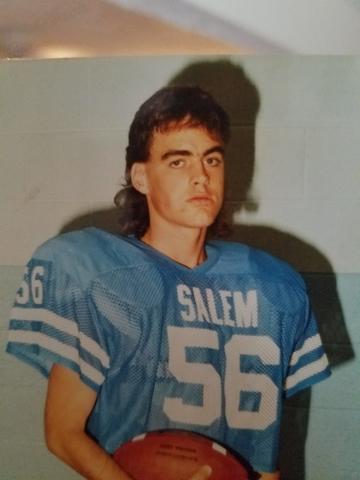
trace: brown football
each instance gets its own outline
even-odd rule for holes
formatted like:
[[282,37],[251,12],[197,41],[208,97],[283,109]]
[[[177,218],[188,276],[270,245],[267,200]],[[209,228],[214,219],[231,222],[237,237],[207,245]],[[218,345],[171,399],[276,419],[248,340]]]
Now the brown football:
[[202,435],[184,430],[166,430],[146,433],[136,437],[119,447],[114,454],[114,458],[124,471],[136,480],[188,480],[202,465],[209,465],[213,471],[209,480],[246,480],[254,478],[247,466],[221,445]]

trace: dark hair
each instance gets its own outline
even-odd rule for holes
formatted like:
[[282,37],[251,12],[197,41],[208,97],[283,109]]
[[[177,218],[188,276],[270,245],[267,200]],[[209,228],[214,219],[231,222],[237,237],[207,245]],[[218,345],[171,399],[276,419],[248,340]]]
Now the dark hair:
[[126,150],[126,159],[125,182],[122,189],[116,194],[114,201],[119,210],[120,231],[124,234],[134,234],[139,238],[145,233],[149,225],[149,215],[146,197],[132,186],[130,173],[132,165],[136,162],[144,162],[148,160],[154,132],[159,131],[163,132],[173,128],[185,126],[202,127],[212,134],[216,134],[225,145],[229,140],[230,130],[228,115],[209,93],[196,86],[177,86],[162,88],[153,94],[149,99],[144,102],[136,113],[129,130],[128,143]]

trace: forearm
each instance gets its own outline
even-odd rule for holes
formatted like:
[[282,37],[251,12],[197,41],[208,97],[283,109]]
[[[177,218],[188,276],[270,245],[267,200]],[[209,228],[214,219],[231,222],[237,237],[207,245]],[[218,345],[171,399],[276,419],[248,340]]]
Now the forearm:
[[79,473],[85,478],[89,480],[130,480],[130,477],[124,472],[120,468],[109,454],[104,450],[84,432],[70,432],[58,438],[47,439],[48,448],[54,454],[68,465]]
[[45,412],[45,436],[47,445],[50,451],[83,476],[89,480],[130,480],[130,477],[125,474],[106,451],[95,442],[86,432],[85,428],[88,417],[96,401],[96,393],[81,381],[78,374],[60,365],[54,364],[49,379]]
[[261,476],[259,480],[280,480],[280,472],[278,471],[276,472],[271,473],[265,472],[259,472]]

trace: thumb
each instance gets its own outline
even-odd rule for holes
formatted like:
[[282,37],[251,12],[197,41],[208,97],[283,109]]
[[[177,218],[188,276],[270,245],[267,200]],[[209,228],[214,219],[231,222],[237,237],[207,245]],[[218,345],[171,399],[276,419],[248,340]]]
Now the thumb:
[[194,474],[187,480],[207,480],[210,476],[212,472],[212,470],[210,466],[206,465],[204,465]]

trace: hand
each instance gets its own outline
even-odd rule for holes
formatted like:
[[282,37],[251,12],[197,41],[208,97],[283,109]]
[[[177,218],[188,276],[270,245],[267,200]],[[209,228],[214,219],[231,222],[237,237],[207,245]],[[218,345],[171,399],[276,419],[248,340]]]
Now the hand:
[[211,475],[212,471],[211,467],[204,465],[194,474],[187,480],[207,480]]

